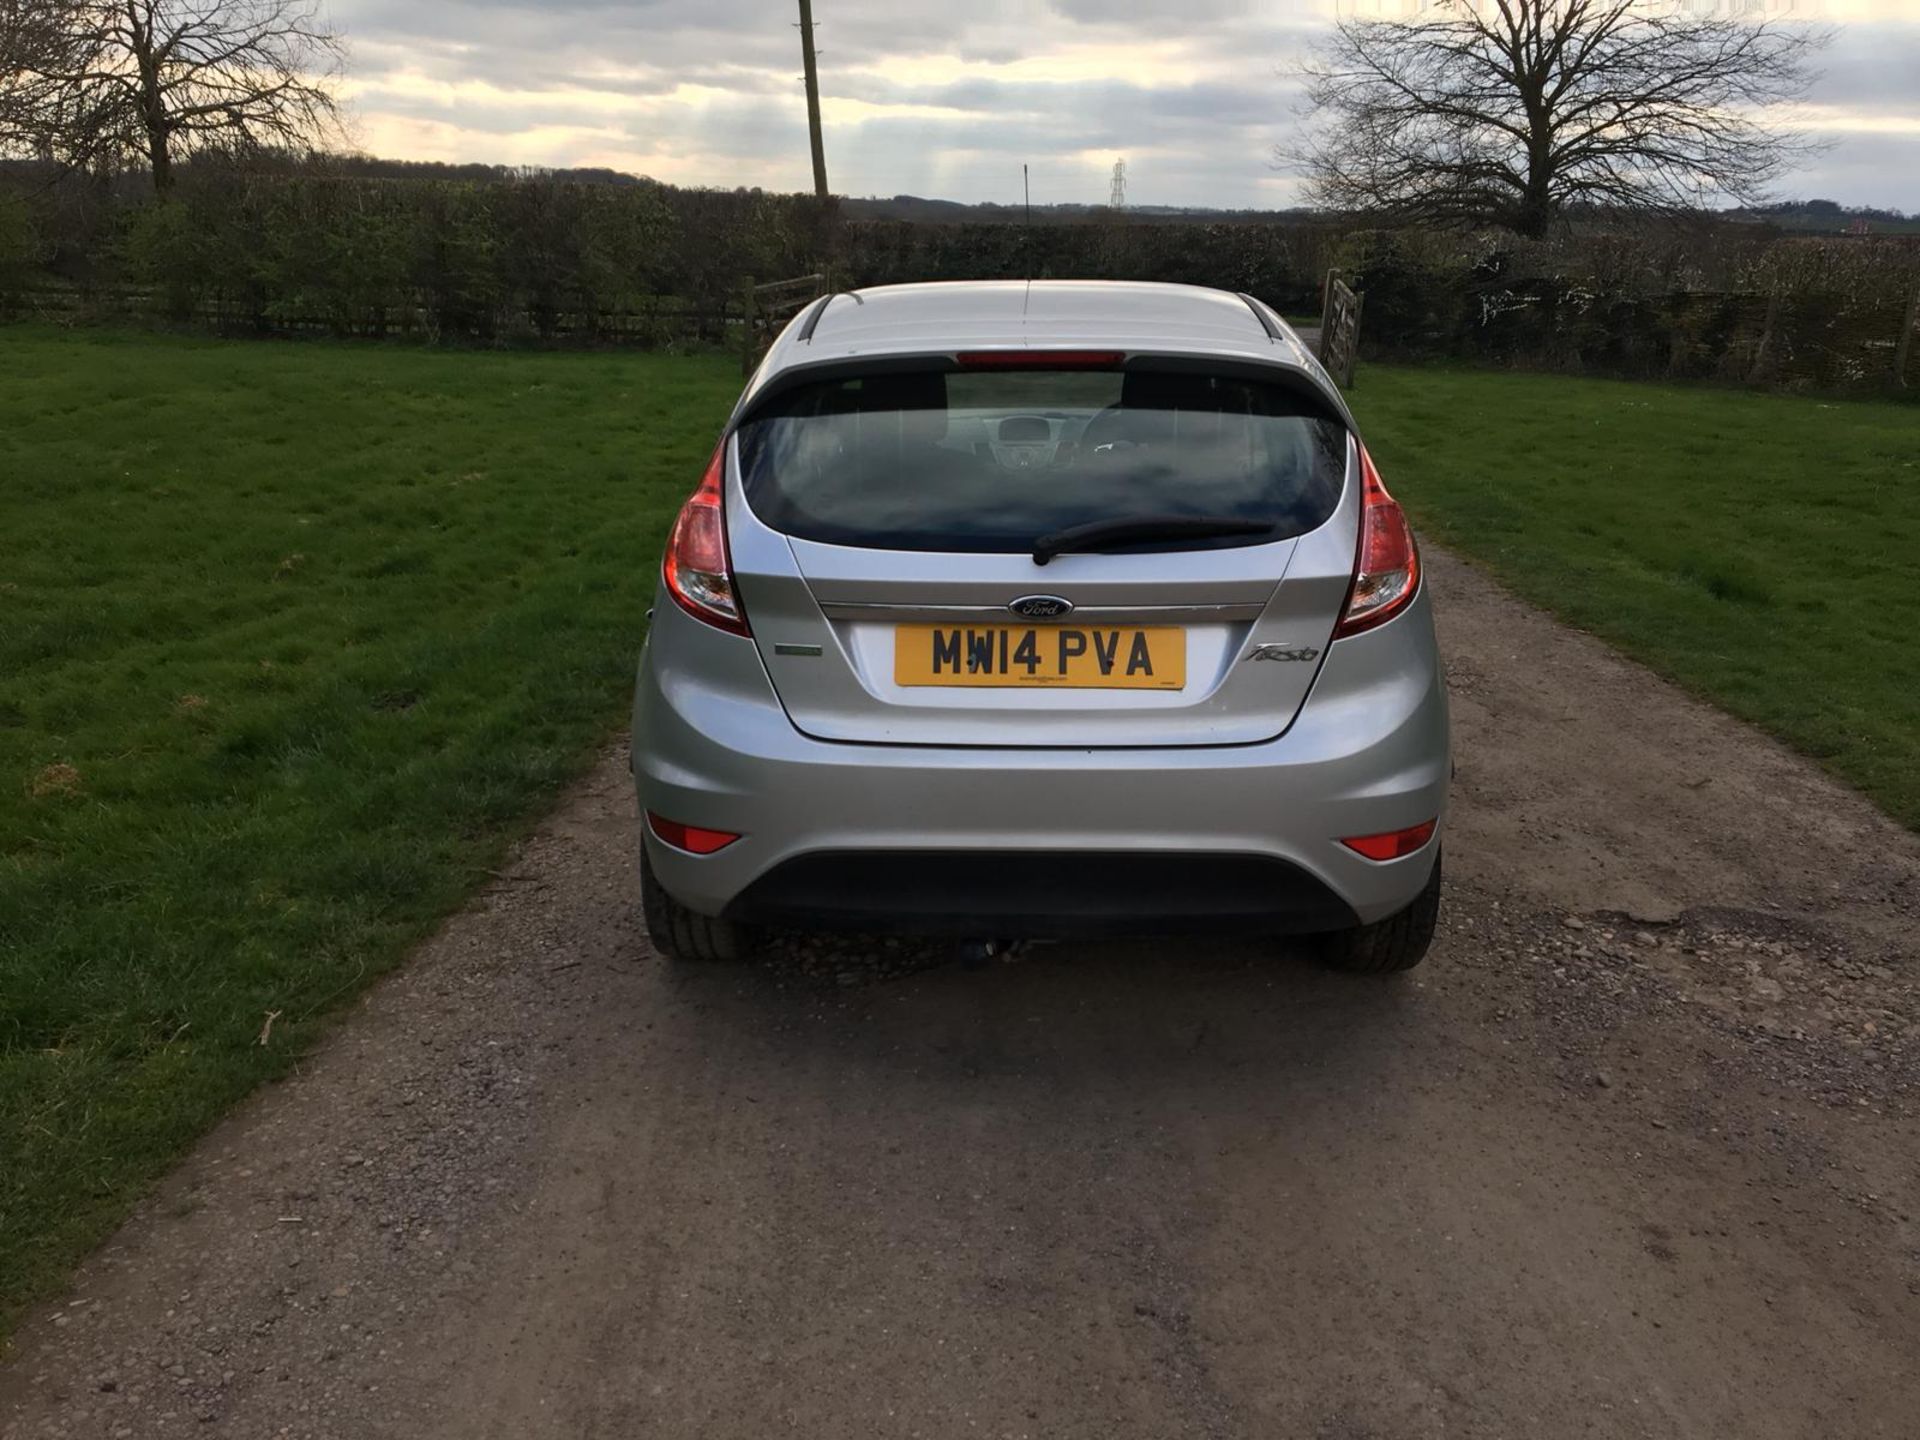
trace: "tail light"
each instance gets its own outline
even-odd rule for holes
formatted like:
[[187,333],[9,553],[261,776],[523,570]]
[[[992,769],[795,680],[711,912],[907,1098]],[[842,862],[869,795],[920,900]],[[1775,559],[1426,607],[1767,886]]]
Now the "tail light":
[[1406,608],[1419,588],[1419,561],[1415,540],[1401,508],[1385,488],[1363,444],[1358,449],[1363,488],[1358,549],[1354,579],[1343,615],[1334,632],[1334,639],[1357,634],[1386,622]]
[[663,579],[669,593],[682,609],[696,618],[730,633],[745,636],[750,633],[733,584],[724,521],[724,483],[725,443],[723,439],[712,458],[695,493],[684,504],[672,528],[663,560]]

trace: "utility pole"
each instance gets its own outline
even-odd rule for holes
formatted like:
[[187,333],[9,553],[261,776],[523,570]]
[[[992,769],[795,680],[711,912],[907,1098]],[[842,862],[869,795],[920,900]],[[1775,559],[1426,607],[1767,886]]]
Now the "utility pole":
[[825,203],[829,195],[824,153],[811,0],[798,0],[804,72],[814,184],[817,199]]
[[1029,170],[1028,164],[1023,163],[1023,196],[1025,212],[1025,223],[1030,226],[1031,220],[1031,210]]

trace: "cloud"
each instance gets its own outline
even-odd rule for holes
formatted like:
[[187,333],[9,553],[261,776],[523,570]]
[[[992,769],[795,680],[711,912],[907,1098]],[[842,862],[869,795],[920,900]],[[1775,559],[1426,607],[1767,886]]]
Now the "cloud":
[[[829,173],[837,191],[854,194],[921,193],[965,200],[1013,198],[1023,162],[1032,167],[1036,200],[1103,202],[1111,160],[1125,154],[1135,203],[1275,206],[1294,202],[1297,182],[1269,168],[1272,146],[1290,133],[1297,90],[1286,74],[1332,14],[1332,0],[837,0],[816,0]],[[810,184],[798,47],[790,0],[332,0],[332,14],[352,43],[351,93],[362,143],[374,152],[442,159],[614,166],[682,183],[800,189]],[[1785,184],[1787,192],[1920,210],[1920,25],[1902,21],[1909,0],[1780,0],[1794,15],[1842,21],[1806,116],[1828,148]],[[1379,7],[1421,0],[1338,0]]]

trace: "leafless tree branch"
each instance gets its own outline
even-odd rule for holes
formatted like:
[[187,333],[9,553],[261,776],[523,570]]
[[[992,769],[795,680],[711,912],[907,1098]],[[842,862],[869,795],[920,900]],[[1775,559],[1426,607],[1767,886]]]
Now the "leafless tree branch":
[[1819,28],[1712,13],[1666,0],[1440,0],[1433,12],[1411,21],[1343,19],[1305,68],[1307,124],[1300,144],[1276,149],[1275,162],[1305,170],[1312,199],[1327,206],[1428,223],[1497,224],[1538,237],[1571,205],[1590,204],[1619,210],[1673,212],[1723,197],[1750,204],[1812,145],[1803,136],[1773,123],[1780,107],[1802,96],[1815,76],[1810,61],[1830,36]]
[[333,92],[344,54],[343,42],[325,23],[316,0],[0,0],[0,149],[27,149],[75,164],[136,159],[149,167],[158,193],[171,189],[174,159],[197,148],[311,150],[338,134],[339,108]]

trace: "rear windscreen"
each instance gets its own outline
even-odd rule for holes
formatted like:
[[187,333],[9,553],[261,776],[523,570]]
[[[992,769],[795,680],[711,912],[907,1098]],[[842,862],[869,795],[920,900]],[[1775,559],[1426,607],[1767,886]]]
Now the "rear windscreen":
[[784,394],[739,429],[740,459],[748,504],[765,524],[799,538],[873,548],[1007,552],[1029,549],[1041,535],[1091,522],[1145,516],[1225,517],[1272,524],[1271,532],[1128,547],[1188,549],[1263,543],[1296,536],[1324,524],[1338,502],[1346,464],[1346,429],[1291,390],[1243,378],[1167,371],[1017,370],[895,373],[822,381]]

